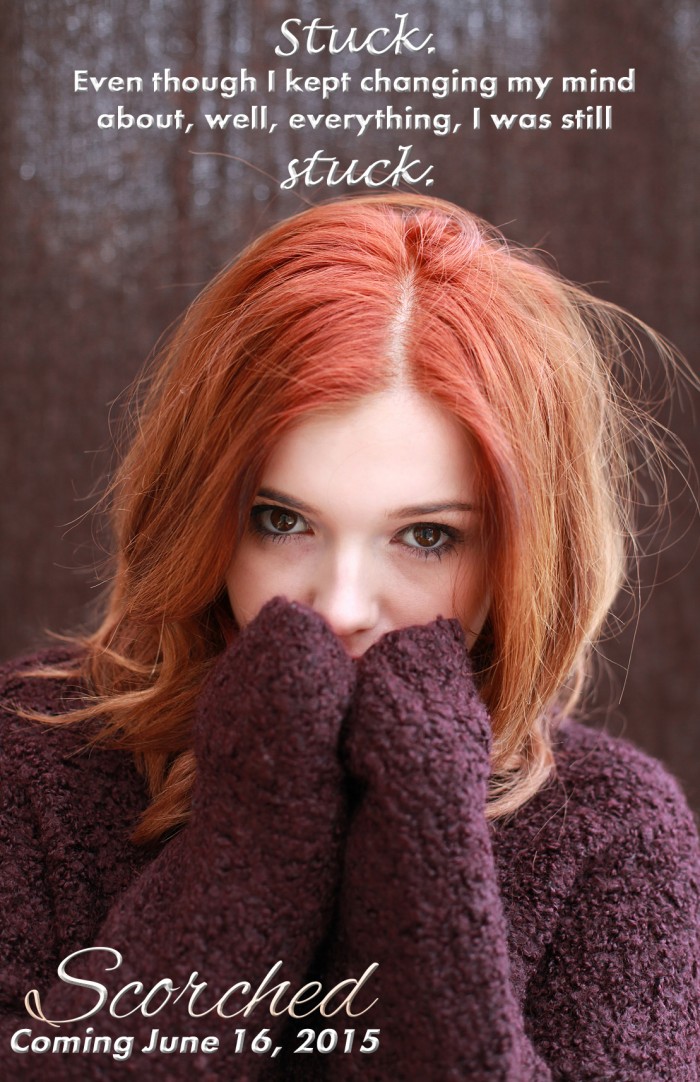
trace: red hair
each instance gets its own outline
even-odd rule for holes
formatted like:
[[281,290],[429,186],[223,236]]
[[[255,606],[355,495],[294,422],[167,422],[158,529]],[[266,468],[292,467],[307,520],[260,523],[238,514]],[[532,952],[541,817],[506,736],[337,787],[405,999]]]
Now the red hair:
[[83,638],[78,671],[93,692],[88,704],[63,720],[104,714],[104,735],[133,751],[149,782],[153,799],[135,835],[140,842],[154,838],[186,819],[195,765],[189,740],[193,703],[209,668],[234,628],[224,578],[247,519],[265,461],[283,433],[308,413],[339,407],[395,384],[407,384],[449,410],[470,434],[479,461],[492,605],[485,632],[475,648],[482,694],[490,711],[495,736],[490,816],[516,809],[543,783],[552,765],[551,732],[558,710],[577,701],[589,654],[623,578],[631,530],[629,444],[647,422],[628,402],[613,374],[641,327],[666,358],[669,348],[638,321],[561,279],[531,254],[511,247],[497,230],[465,211],[435,199],[383,194],[319,205],[268,230],[194,300],[159,356],[138,413],[133,441],[111,488],[117,566],[104,620],[94,634]]

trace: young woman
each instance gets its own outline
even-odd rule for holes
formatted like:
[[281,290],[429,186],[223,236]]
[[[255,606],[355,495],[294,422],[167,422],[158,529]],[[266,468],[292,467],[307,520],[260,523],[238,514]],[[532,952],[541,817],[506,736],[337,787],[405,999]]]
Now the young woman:
[[621,365],[643,331],[668,360],[666,346],[636,320],[569,284],[469,213],[442,201],[393,195],[358,198],[318,206],[269,230],[208,286],[187,311],[150,377],[131,446],[111,489],[117,552],[104,619],[95,632],[5,671],[1,769],[3,1078],[112,1078],[125,1071],[152,1078],[432,1080],[697,1080],[699,1051],[698,904],[700,853],[694,821],[674,778],[634,747],[572,721],[595,644],[633,556],[633,448],[653,424],[625,395]]

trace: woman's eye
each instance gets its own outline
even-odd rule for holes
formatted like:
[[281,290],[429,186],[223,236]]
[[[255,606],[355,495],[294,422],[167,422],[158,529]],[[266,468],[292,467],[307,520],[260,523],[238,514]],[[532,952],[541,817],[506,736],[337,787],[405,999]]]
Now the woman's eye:
[[421,523],[410,526],[398,535],[403,543],[415,551],[415,555],[428,555],[442,556],[453,549],[459,538],[458,531],[449,529],[445,527],[430,523]]
[[252,508],[251,515],[252,524],[255,531],[265,536],[279,538],[291,535],[309,532],[309,526],[305,519],[298,513],[287,508],[276,506],[257,505]]

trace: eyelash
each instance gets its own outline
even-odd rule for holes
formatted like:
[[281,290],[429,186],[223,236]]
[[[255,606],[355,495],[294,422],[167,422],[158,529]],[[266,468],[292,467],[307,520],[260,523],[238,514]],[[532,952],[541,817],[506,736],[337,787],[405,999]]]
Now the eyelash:
[[[464,541],[462,531],[442,523],[422,521],[414,523],[400,530],[396,536],[400,538],[404,534],[411,530],[425,527],[439,530],[447,539],[442,545],[434,548],[424,548],[416,545],[402,544],[409,555],[421,559],[441,559],[455,551],[456,547]],[[306,534],[298,532],[292,533],[277,533],[264,527],[261,520],[265,513],[275,510],[290,513],[303,523],[307,522],[300,513],[280,505],[258,504],[251,509],[251,530],[264,540],[276,543],[283,543]]]

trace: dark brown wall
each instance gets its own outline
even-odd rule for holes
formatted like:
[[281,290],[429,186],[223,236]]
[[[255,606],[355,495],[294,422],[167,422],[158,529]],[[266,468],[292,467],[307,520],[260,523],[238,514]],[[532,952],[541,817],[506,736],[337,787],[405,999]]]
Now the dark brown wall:
[[[276,188],[288,160],[323,146],[328,153],[369,162],[407,141],[436,169],[432,193],[458,201],[504,227],[511,237],[552,251],[563,273],[629,308],[672,338],[697,366],[699,11],[689,0],[536,0],[328,3],[190,0],[25,0],[3,13],[0,64],[0,138],[2,149],[2,291],[4,348],[0,477],[2,488],[2,651],[7,657],[39,641],[42,627],[70,627],[94,595],[96,548],[87,511],[111,458],[110,415],[118,416],[118,399],[160,334],[204,282],[260,228],[300,207],[299,195]],[[624,74],[636,68],[637,93],[582,102],[614,102],[614,129],[605,133],[467,131],[443,139],[427,133],[353,136],[341,133],[212,134],[200,124],[189,137],[160,132],[98,132],[97,113],[113,110],[120,97],[73,94],[73,70],[144,75],[168,67],[176,74],[226,74],[245,65],[255,74],[291,63],[305,74],[371,71],[378,64],[391,73],[535,74]],[[612,671],[602,695],[623,700],[608,724],[627,733],[674,768],[700,807],[700,729],[697,724],[698,560],[693,559],[698,530],[681,491],[674,534],[659,556],[642,561],[644,611],[616,644],[605,644]],[[281,61],[272,55],[284,17],[329,16],[345,27],[391,25],[397,6],[436,35],[437,52],[432,58],[360,58],[350,67],[341,56]],[[514,111],[513,99],[424,101],[393,96],[393,104],[436,112]],[[152,101],[145,93],[137,110],[227,111],[243,105],[189,96]],[[673,423],[697,461],[698,439],[687,404],[674,407]],[[558,114],[580,103],[553,92],[533,109]],[[368,110],[368,99],[352,94],[334,108]],[[292,108],[313,111],[319,99],[308,95]]]

